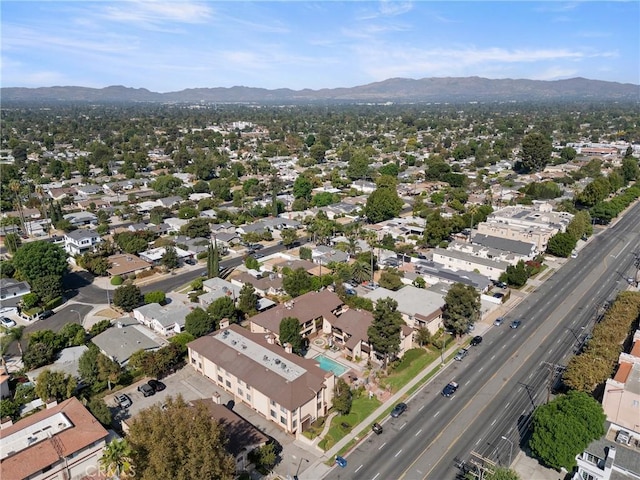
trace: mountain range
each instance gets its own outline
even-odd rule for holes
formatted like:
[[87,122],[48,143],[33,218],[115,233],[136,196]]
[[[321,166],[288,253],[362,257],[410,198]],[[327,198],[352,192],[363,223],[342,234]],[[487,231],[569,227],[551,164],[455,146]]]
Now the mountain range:
[[478,77],[445,77],[416,79],[396,78],[354,87],[313,90],[267,89],[241,86],[208,88],[192,88],[174,92],[160,93],[141,88],[132,88],[121,86],[110,86],[102,89],[74,86],[60,86],[36,88],[8,87],[0,89],[0,94],[3,102],[87,102],[96,103],[119,102],[196,103],[253,103],[258,104],[291,103],[382,103],[452,102],[573,101],[640,101],[640,85],[626,84],[581,78],[551,81],[516,79],[489,79]]

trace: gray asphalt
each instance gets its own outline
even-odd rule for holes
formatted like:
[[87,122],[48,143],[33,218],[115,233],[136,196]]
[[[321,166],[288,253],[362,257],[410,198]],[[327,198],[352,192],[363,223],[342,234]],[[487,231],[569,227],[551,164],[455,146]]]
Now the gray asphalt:
[[[558,371],[568,360],[593,326],[604,302],[614,300],[617,291],[627,288],[626,279],[634,269],[635,253],[640,252],[639,217],[640,207],[637,203],[616,225],[591,240],[580,253],[578,258],[571,260],[506,316],[507,322],[485,334],[482,345],[473,348],[468,357],[447,367],[408,402],[410,408],[403,416],[385,422],[383,435],[369,436],[347,455],[348,463],[346,469],[334,468],[327,477],[377,480],[390,479],[453,479],[461,471],[455,466],[462,461],[469,463],[472,451],[506,466],[515,457],[528,426],[529,417],[535,406],[546,401],[550,385],[554,384]],[[455,396],[446,399],[439,394],[449,380],[456,380],[461,385]],[[517,317],[524,321],[520,329],[510,329],[508,323]]]

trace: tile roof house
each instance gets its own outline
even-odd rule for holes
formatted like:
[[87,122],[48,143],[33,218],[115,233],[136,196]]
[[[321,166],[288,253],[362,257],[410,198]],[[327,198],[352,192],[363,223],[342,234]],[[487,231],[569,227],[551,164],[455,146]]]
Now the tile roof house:
[[73,397],[58,404],[54,402],[47,404],[47,408],[25,418],[13,424],[2,424],[0,431],[0,440],[2,447],[0,454],[0,468],[3,480],[22,480],[28,478],[32,480],[67,478],[81,478],[92,469],[98,470],[98,463],[105,445],[108,433],[77,398]]
[[634,333],[632,346],[629,353],[622,352],[619,356],[617,372],[613,378],[606,381],[602,402],[602,405],[608,421],[618,425],[631,432],[635,433],[640,440],[640,329]]
[[241,401],[287,432],[296,435],[308,429],[313,421],[327,414],[332,405],[333,394],[336,378],[334,374],[320,369],[316,361],[303,358],[287,352],[274,343],[273,336],[249,332],[235,323],[211,334],[199,338],[187,344],[189,364],[220,387],[232,394],[237,401]]
[[183,330],[186,316],[191,312],[190,308],[181,304],[170,304],[163,306],[157,303],[150,303],[133,310],[133,315],[140,323],[161,334],[167,336],[179,333]]
[[278,342],[280,323],[284,317],[296,317],[301,323],[301,336],[306,337],[321,330],[325,320],[331,323],[336,320],[336,313],[342,309],[343,303],[336,294],[328,290],[322,290],[318,292],[309,292],[249,318],[251,332],[259,333],[272,333]]

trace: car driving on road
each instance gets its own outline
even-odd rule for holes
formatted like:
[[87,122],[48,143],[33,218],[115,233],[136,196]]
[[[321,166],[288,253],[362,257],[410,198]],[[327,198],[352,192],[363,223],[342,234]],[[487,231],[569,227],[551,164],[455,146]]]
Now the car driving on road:
[[466,348],[462,348],[464,349],[459,350],[455,357],[454,356],[454,360],[458,361],[462,361],[468,354],[468,350]]
[[456,382],[452,381],[451,380],[444,388],[442,392],[442,395],[446,397],[450,397],[456,392],[458,388],[458,384]]
[[494,322],[493,324],[496,326],[499,326],[503,324],[504,318],[502,317],[498,317]]
[[471,340],[470,344],[471,346],[475,346],[479,345],[482,341],[482,336],[476,336]]
[[510,328],[515,329],[519,328],[521,325],[521,320],[515,320],[511,322],[510,327]]

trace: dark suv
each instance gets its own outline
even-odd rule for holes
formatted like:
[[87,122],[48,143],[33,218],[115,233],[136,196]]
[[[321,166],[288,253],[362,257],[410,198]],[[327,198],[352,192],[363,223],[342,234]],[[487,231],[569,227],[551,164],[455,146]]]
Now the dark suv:
[[166,387],[164,383],[154,379],[150,379],[147,384],[152,387],[155,392],[159,392],[164,390]]
[[475,346],[479,345],[482,341],[482,336],[476,336],[471,340],[470,344],[471,346]]

